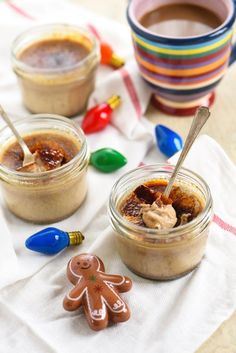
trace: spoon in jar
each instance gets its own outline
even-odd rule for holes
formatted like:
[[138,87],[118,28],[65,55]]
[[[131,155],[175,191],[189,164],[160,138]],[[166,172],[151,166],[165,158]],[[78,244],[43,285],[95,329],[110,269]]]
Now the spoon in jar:
[[172,188],[177,175],[190,149],[192,145],[202,128],[203,127],[210,116],[210,112],[208,108],[203,106],[202,106],[197,109],[197,110],[191,126],[182,151],[177,162],[173,172],[167,185],[167,186],[164,191],[163,196],[168,198],[170,194]]
[[24,157],[23,158],[23,162],[22,167],[26,167],[27,166],[35,163],[35,155],[31,153],[27,145],[16,129],[8,116],[0,104],[0,114],[9,127],[16,138],[21,148],[22,148]]

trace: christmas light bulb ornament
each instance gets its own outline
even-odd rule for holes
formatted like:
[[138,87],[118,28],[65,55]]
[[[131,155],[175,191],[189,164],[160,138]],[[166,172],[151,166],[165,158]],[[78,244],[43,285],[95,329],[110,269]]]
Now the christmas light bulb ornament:
[[169,158],[182,149],[183,145],[183,142],[181,137],[174,131],[170,129],[163,125],[157,125],[155,128],[155,132],[157,144],[161,152],[167,156]]
[[103,148],[91,153],[90,162],[90,164],[100,171],[107,173],[113,172],[119,169],[124,166],[127,162],[127,160],[122,154],[115,150],[110,148]]
[[110,123],[112,116],[113,110],[117,108],[120,104],[121,100],[120,96],[114,95],[107,100],[107,101],[95,106],[87,111],[82,122],[81,126],[83,130],[86,134],[94,133],[103,130]]
[[65,248],[71,245],[77,245],[81,244],[84,239],[84,237],[81,232],[77,231],[70,232],[66,232],[59,229],[53,227],[49,227],[38,232],[28,238],[25,242],[25,246],[29,249],[38,252],[50,255],[54,255],[61,251]]
[[118,68],[122,67],[125,63],[125,60],[121,57],[114,53],[114,52],[111,46],[107,43],[102,41],[103,42],[100,42],[101,63],[101,64],[106,65],[112,66],[114,68]]

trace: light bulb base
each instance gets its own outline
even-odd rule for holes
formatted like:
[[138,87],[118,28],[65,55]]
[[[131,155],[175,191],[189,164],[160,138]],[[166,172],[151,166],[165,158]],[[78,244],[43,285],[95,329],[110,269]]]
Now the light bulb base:
[[107,101],[108,106],[109,105],[112,110],[113,110],[119,106],[121,102],[121,97],[117,95],[115,95],[111,96]]
[[120,67],[124,66],[125,62],[124,58],[123,58],[119,56],[113,52],[109,63],[112,67],[116,68],[120,68]]
[[84,239],[84,238],[83,234],[79,231],[71,231],[73,232],[68,232],[69,240],[70,238],[70,244],[68,245],[78,245],[82,243]]

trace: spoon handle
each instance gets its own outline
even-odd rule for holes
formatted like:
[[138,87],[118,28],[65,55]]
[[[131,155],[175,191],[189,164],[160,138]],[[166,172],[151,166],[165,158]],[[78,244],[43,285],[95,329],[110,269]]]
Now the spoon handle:
[[15,136],[21,147],[25,155],[26,154],[31,154],[31,153],[28,148],[28,147],[24,141],[23,139],[15,128],[13,124],[9,118],[8,117],[2,106],[0,104],[0,114],[5,122],[6,122],[9,127]]
[[208,108],[203,106],[198,108],[196,112],[189,132],[185,142],[184,147],[181,153],[174,170],[169,181],[167,186],[163,194],[165,197],[169,197],[170,192],[174,183],[176,176],[184,161],[192,145],[199,133],[202,128],[208,119],[210,115],[210,112]]

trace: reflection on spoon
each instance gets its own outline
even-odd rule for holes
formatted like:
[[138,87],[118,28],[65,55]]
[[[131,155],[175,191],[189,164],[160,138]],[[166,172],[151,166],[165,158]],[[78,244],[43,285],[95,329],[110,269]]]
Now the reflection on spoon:
[[209,108],[201,106],[197,110],[191,126],[182,151],[170,179],[165,190],[163,194],[164,197],[169,197],[172,188],[176,177],[192,145],[202,128],[203,127],[210,116],[210,113]]
[[24,156],[23,161],[22,167],[25,167],[35,163],[35,158],[34,154],[31,153],[28,147],[21,136],[20,135],[13,124],[8,116],[0,104],[0,113],[2,117],[9,127],[16,138],[23,151]]

